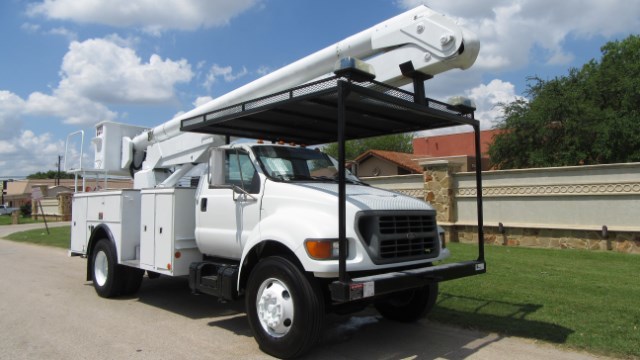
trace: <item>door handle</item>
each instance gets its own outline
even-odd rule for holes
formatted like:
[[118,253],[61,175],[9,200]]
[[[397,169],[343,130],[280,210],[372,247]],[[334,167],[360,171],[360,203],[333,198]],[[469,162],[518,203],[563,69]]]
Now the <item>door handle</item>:
[[207,198],[201,198],[200,201],[200,211],[202,212],[206,212],[207,210]]

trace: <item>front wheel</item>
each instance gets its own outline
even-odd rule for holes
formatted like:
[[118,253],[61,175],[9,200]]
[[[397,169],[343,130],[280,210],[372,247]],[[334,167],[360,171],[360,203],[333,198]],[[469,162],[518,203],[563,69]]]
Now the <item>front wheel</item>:
[[290,261],[281,257],[269,257],[260,261],[252,271],[248,280],[246,296],[246,310],[250,326],[261,349],[266,353],[279,358],[290,358],[300,356],[311,348],[317,341],[321,335],[324,318],[324,302],[322,294],[315,283]]
[[410,322],[417,321],[428,313],[435,305],[438,294],[438,283],[432,283],[422,287],[411,290],[407,290],[376,302],[375,306],[379,313],[384,317],[391,320],[403,322]]

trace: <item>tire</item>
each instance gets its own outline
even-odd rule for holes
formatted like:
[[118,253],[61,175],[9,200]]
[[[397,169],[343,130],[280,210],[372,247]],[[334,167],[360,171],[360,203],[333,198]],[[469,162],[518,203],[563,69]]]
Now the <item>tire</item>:
[[127,296],[137,293],[140,288],[145,271],[141,269],[130,267],[123,267],[124,279],[122,286],[121,295]]
[[432,283],[421,288],[404,291],[393,296],[379,301],[374,304],[379,313],[385,318],[395,321],[404,322],[414,322],[425,316],[432,309],[436,302],[438,294],[438,283]]
[[249,323],[260,349],[266,353],[279,358],[292,358],[302,355],[315,345],[321,335],[324,321],[324,298],[316,283],[310,279],[295,265],[290,261],[281,257],[269,257],[260,261],[252,271],[248,280],[246,295],[246,310]]
[[97,243],[93,251],[91,266],[91,271],[94,288],[100,297],[111,298],[120,295],[124,285],[124,277],[123,268],[117,264],[117,257],[115,250],[107,239],[100,239]]

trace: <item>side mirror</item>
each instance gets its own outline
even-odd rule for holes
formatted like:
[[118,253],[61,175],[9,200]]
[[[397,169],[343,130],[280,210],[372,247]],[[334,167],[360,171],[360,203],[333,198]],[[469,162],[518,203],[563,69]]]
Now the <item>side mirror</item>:
[[225,166],[225,151],[222,149],[212,149],[209,160],[209,169],[208,178],[210,186],[220,186],[225,184],[224,168]]

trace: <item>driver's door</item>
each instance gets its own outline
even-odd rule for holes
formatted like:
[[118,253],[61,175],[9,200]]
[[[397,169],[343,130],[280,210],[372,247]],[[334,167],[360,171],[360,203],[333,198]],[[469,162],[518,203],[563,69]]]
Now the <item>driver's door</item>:
[[245,242],[258,223],[260,216],[261,180],[247,152],[239,149],[226,149],[224,153],[224,178],[219,177],[220,183],[205,185],[201,193],[196,211],[196,234],[200,250],[207,255],[233,259],[239,259]]

